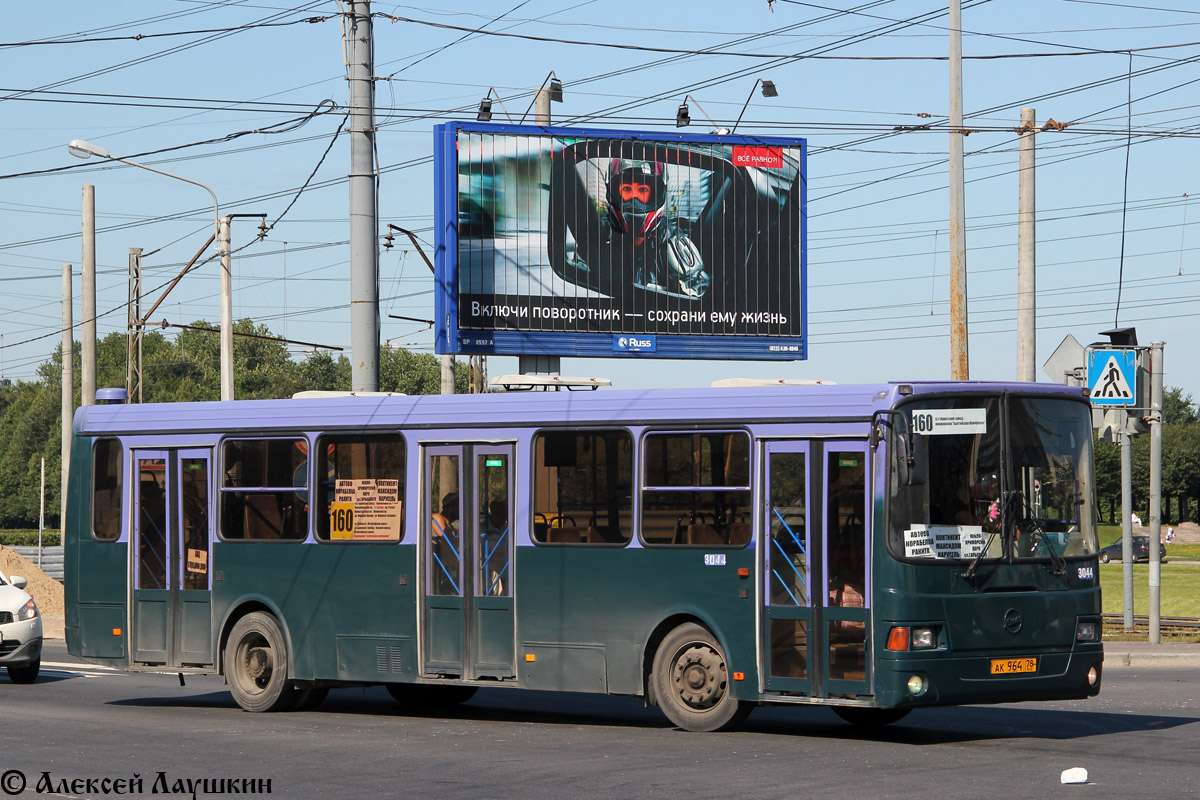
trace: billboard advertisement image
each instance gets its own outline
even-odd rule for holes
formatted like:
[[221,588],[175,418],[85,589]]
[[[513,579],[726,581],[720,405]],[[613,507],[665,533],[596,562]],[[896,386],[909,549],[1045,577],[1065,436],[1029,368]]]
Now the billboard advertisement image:
[[453,123],[437,126],[435,143],[438,311],[438,352],[612,356],[796,359],[805,358],[805,145],[802,139],[690,135]]

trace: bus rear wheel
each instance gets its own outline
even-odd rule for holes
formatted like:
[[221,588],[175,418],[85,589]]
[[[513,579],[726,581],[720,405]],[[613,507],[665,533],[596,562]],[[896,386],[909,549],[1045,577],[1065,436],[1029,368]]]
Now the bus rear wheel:
[[227,642],[224,660],[226,675],[231,693],[239,706],[248,711],[265,712],[290,710],[296,706],[296,688],[288,678],[289,665],[286,643],[281,629],[275,617],[262,612],[253,612],[243,617],[234,625]]
[[401,707],[404,712],[420,714],[434,712],[467,702],[475,695],[478,687],[463,685],[448,685],[444,686],[421,684],[387,684],[386,689],[391,696]]
[[741,723],[753,708],[752,704],[736,700],[731,693],[726,660],[720,645],[709,631],[696,623],[687,623],[676,628],[664,639],[656,653],[652,669],[655,696],[662,711],[673,724],[687,731],[714,731],[731,729]]
[[832,710],[843,720],[861,729],[867,730],[878,729],[897,722],[907,716],[911,709],[886,709],[839,706],[833,706]]

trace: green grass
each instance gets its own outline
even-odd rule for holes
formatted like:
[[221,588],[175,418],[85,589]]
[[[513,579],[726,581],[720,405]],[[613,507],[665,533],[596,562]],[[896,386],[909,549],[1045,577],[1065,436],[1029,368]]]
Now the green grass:
[[[1200,617],[1200,566],[1167,563],[1161,566],[1160,610],[1161,616]],[[1102,588],[1102,603],[1103,613],[1124,613],[1124,599],[1122,565],[1117,562],[1100,566],[1100,580]],[[1149,614],[1149,566],[1145,564],[1135,564],[1133,570],[1134,614]]]

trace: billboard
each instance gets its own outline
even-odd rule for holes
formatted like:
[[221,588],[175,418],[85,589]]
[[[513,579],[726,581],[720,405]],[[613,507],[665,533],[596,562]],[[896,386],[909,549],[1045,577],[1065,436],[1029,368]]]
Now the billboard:
[[437,353],[689,358],[798,359],[806,358],[805,141],[800,139],[511,126],[456,122],[435,128],[436,321]]

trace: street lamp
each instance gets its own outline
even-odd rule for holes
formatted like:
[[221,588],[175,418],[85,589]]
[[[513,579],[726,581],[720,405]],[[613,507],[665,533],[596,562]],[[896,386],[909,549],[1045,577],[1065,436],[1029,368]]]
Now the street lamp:
[[676,127],[685,127],[691,124],[690,109],[689,111],[688,100],[695,104],[700,111],[708,120],[713,127],[712,133],[719,135],[726,135],[730,133],[730,130],[720,126],[711,118],[695,98],[688,94],[685,97],[683,102],[677,110],[676,123]]
[[217,198],[214,192],[205,184],[126,159],[111,155],[105,148],[85,140],[75,139],[68,144],[69,153],[79,158],[86,159],[93,155],[99,158],[117,161],[204,188],[212,198],[214,206],[215,239],[221,259],[220,282],[221,307],[220,312],[220,368],[221,400],[234,400],[234,388],[231,271],[229,260],[228,237],[223,231]]
[[761,83],[762,89],[762,96],[766,98],[778,97],[778,91],[773,81],[762,79],[757,79],[734,125],[732,130],[735,131],[737,126],[740,122],[750,102],[753,98],[755,90]]

